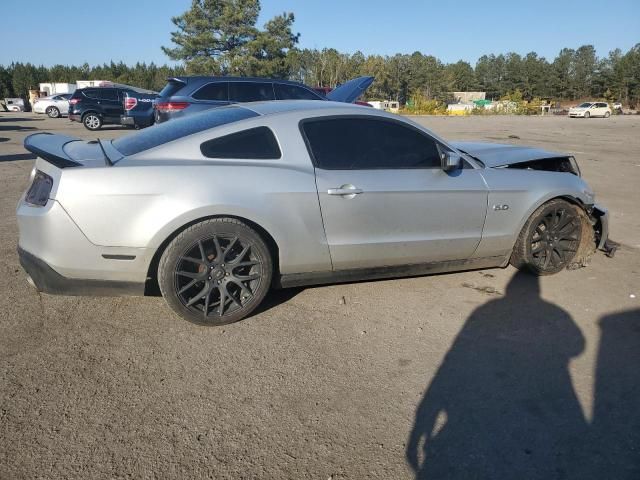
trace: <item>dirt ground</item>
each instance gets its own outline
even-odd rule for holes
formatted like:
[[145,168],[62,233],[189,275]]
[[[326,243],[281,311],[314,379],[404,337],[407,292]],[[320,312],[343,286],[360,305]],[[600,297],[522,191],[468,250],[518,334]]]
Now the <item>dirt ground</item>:
[[[613,260],[598,253],[589,267],[536,280],[511,268],[283,291],[272,294],[261,312],[237,324],[216,328],[198,327],[176,318],[160,298],[81,298],[40,295],[27,285],[17,260],[15,206],[26,185],[34,157],[21,147],[25,135],[42,130],[90,139],[97,135],[65,119],[54,120],[33,114],[0,113],[0,478],[158,478],[471,479],[640,478],[640,116],[589,119],[505,117],[425,117],[416,119],[446,138],[529,144],[573,153],[601,203],[611,210],[611,238],[622,244]],[[115,127],[96,134],[109,139],[131,132]]]

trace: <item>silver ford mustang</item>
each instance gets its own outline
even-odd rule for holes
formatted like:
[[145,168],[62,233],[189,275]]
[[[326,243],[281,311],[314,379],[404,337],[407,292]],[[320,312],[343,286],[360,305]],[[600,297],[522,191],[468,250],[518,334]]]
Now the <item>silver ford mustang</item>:
[[539,275],[556,273],[567,267],[584,264],[597,248],[604,248],[608,230],[608,211],[595,204],[593,190],[583,181],[573,156],[517,146],[447,141],[407,119],[365,107],[330,102],[281,101],[253,103],[219,108],[163,124],[111,141],[83,141],[67,136],[38,133],[25,139],[25,148],[38,155],[29,187],[17,206],[20,261],[31,282],[42,292],[72,295],[144,294],[157,285],[170,307],[181,317],[197,323],[218,325],[237,321],[249,315],[262,301],[270,288],[351,281],[513,265]]

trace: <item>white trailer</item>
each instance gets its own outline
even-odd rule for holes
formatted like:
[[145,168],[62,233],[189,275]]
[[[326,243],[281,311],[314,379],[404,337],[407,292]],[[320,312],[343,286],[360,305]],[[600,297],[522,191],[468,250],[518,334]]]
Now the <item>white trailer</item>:
[[39,92],[46,92],[46,96],[57,94],[73,93],[77,88],[75,83],[39,83]]
[[113,82],[108,81],[104,80],[77,80],[76,83],[78,89],[90,87],[104,87],[113,86]]

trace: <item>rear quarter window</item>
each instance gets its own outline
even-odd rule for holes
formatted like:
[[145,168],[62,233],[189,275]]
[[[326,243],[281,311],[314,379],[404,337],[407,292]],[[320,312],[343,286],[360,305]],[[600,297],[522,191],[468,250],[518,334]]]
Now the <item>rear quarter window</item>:
[[99,98],[98,91],[97,89],[83,89],[81,93],[86,97],[88,98],[95,99]]
[[312,100],[323,100],[318,94],[303,87],[287,84],[281,84],[275,83],[274,86],[277,100],[295,99]]
[[208,158],[235,159],[277,159],[281,158],[281,152],[276,139],[272,131],[267,127],[257,127],[216,138],[202,143],[200,148],[203,155]]
[[201,100],[222,101],[228,101],[228,82],[214,82],[203,86],[195,92],[192,96],[195,99]]
[[185,86],[185,83],[178,81],[169,81],[165,86],[160,92],[158,96],[161,97],[169,97],[174,95]]
[[155,125],[133,134],[114,140],[112,144],[119,152],[126,156],[134,155],[141,152],[202,131],[222,125],[231,123],[258,116],[258,114],[250,110],[236,106],[229,106],[212,109],[201,113]]

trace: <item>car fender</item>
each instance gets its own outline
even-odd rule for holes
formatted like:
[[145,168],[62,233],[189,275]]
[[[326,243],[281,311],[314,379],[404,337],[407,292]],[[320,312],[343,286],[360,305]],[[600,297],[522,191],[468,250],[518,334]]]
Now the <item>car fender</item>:
[[257,213],[249,209],[243,208],[236,205],[215,205],[211,206],[203,206],[186,211],[173,218],[163,226],[152,236],[148,246],[150,248],[158,249],[177,234],[189,226],[209,218],[218,217],[232,217],[247,221],[258,226],[268,233],[273,239],[278,247],[283,243],[285,235],[280,229],[266,218],[260,218]]
[[529,217],[543,204],[555,198],[565,198],[574,203],[587,206],[594,204],[594,194],[588,185],[579,177],[570,173],[565,173],[504,168],[484,169],[483,176],[489,188],[487,215],[481,241],[473,257],[500,255],[507,255],[511,252],[519,234]]
[[[89,240],[97,246],[158,249],[177,231],[201,219],[218,216],[230,216],[248,220],[264,229],[274,240],[279,248],[282,273],[295,273],[302,271],[331,270],[331,263],[321,218],[313,172],[273,167],[244,164],[243,168],[236,161],[231,165],[177,165],[152,167],[136,166],[120,166],[99,168],[70,168],[65,170],[60,179],[56,197]],[[286,185],[286,191],[274,190],[273,185]],[[293,238],[290,233],[291,229],[302,233]],[[237,189],[237,184],[251,188]]]

